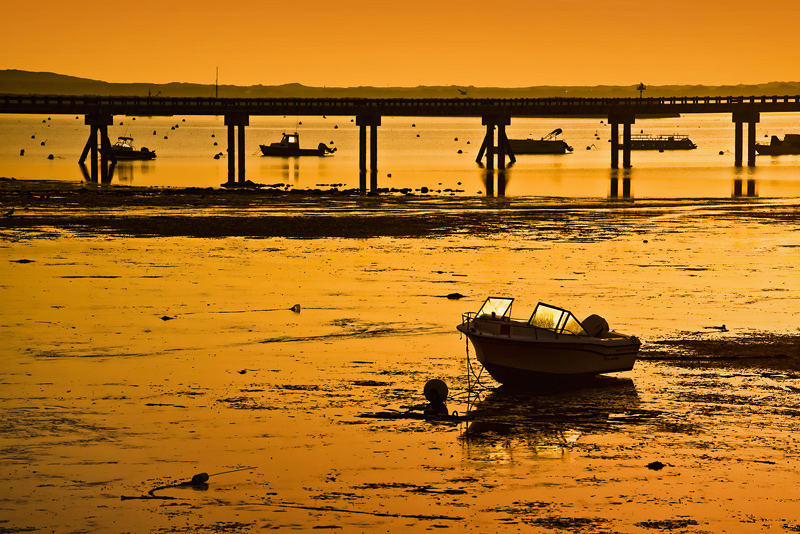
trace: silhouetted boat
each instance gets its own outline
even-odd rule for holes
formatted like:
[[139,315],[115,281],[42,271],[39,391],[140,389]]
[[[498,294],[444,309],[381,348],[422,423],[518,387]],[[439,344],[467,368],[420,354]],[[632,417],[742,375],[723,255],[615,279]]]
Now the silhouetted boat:
[[661,135],[639,134],[631,134],[631,150],[688,150],[697,148],[697,145],[692,142],[687,135]]
[[512,319],[510,315],[513,298],[489,297],[477,313],[469,312],[462,315],[462,323],[456,328],[466,335],[476,350],[477,358],[495,380],[502,383],[522,385],[558,381],[572,381],[589,378],[598,374],[631,370],[636,360],[641,343],[638,338],[610,331],[607,322],[600,316],[592,315],[580,323],[570,311],[539,302],[529,320]]
[[133,137],[118,137],[118,141],[110,147],[114,157],[118,160],[150,160],[156,158],[156,153],[143,146],[140,150],[136,150],[133,145]]
[[760,144],[756,144],[755,147],[757,153],[763,155],[773,155],[796,154],[800,154],[800,134],[786,134],[783,140],[781,140],[776,136],[773,135],[769,145]]
[[299,136],[297,132],[290,134],[283,133],[281,141],[267,145],[260,145],[263,156],[281,156],[285,157],[296,156],[323,156],[327,154],[331,154],[336,151],[336,148],[329,148],[324,143],[320,143],[316,149],[301,149],[299,145]]
[[558,128],[540,139],[508,139],[511,149],[515,155],[522,154],[563,154],[572,152],[573,148],[564,141],[560,139],[555,138],[562,133],[562,129]]

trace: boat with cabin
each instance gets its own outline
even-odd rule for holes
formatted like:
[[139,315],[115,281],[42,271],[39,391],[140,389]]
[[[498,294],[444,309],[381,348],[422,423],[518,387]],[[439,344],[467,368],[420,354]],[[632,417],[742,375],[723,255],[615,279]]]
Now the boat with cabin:
[[261,152],[265,156],[291,157],[302,156],[322,156],[335,153],[336,148],[330,148],[323,143],[319,143],[318,147],[314,149],[304,149],[300,148],[299,137],[299,133],[295,132],[290,134],[284,133],[282,135],[281,141],[272,143],[269,145],[260,145]]
[[642,342],[636,337],[611,331],[606,320],[598,315],[591,315],[580,322],[569,310],[539,302],[528,320],[511,318],[511,309],[514,298],[488,297],[478,312],[465,312],[457,329],[467,337],[475,349],[478,360],[495,380],[503,384],[534,385],[546,382],[569,382],[589,379],[599,374],[627,371],[633,369]]
[[800,154],[800,134],[785,134],[784,139],[780,140],[777,136],[772,136],[769,145],[756,143],[755,148],[756,152],[760,155],[775,155]]
[[525,154],[564,154],[573,152],[573,147],[569,145],[563,140],[556,138],[563,133],[562,129],[558,128],[540,139],[509,139],[509,144],[514,155]]
[[156,154],[154,150],[150,150],[146,147],[136,150],[133,144],[133,138],[126,136],[120,136],[115,144],[111,146],[111,152],[116,160],[150,160],[155,158]]
[[[656,135],[640,133],[631,135],[631,150],[687,150],[696,149],[697,145],[691,141],[687,135]],[[620,146],[623,141],[622,136],[620,142]]]

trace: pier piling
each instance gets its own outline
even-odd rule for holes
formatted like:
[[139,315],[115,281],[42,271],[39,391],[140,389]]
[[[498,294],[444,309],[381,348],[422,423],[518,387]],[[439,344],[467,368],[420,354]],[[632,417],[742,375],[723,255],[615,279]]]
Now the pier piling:
[[236,177],[237,158],[236,155],[236,144],[237,136],[234,128],[238,126],[238,184],[242,186],[245,182],[245,127],[249,125],[249,116],[245,114],[236,113],[234,114],[225,114],[224,123],[227,127],[228,147],[228,176],[227,185],[231,186],[237,184]]

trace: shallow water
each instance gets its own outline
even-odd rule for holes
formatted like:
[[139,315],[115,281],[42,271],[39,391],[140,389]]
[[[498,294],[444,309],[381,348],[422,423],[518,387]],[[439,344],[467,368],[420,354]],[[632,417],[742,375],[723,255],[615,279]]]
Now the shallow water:
[[[459,531],[650,532],[669,528],[687,532],[797,531],[797,496],[790,491],[798,483],[798,343],[797,201],[776,202],[686,202],[650,210],[569,204],[552,223],[498,225],[492,233],[457,226],[431,238],[158,238],[63,229],[5,229],[0,247],[0,333],[5,341],[0,349],[0,526],[6,531],[244,532],[269,529],[390,531],[448,529]],[[487,295],[514,295],[516,315],[528,315],[538,300],[564,306],[581,317],[598,312],[616,329],[644,339],[643,356],[634,369],[576,391],[509,392],[482,375],[479,402],[467,405],[466,357],[475,355],[455,330],[463,311],[475,311]],[[423,385],[436,377],[450,387],[449,418],[424,418]],[[187,480],[200,471],[212,475],[206,488],[180,487],[154,491],[158,499],[134,499],[157,487]],[[726,359],[710,348],[729,340]],[[278,212],[297,216],[296,210],[287,202]],[[686,350],[701,360],[674,360]],[[768,338],[774,335],[783,336],[777,350]],[[340,209],[322,204],[317,214]]]
[[[571,155],[521,155],[506,176],[503,189],[494,175],[487,184],[486,172],[474,162],[486,131],[478,119],[415,117],[384,117],[378,131],[378,187],[419,190],[424,187],[444,195],[494,195],[518,196],[591,197],[626,196],[637,198],[729,198],[733,196],[800,197],[800,181],[796,178],[800,155],[758,156],[756,168],[733,168],[734,130],[730,115],[687,115],[679,118],[637,119],[633,131],[655,134],[687,134],[699,147],[692,151],[635,151],[632,155],[633,170],[610,171],[610,126],[602,119],[514,118],[507,131],[510,138],[540,138],[556,128],[563,129],[563,137],[575,150]],[[358,188],[358,128],[350,117],[251,117],[251,124],[246,130],[246,179],[284,189]],[[222,117],[117,117],[108,131],[113,143],[117,136],[133,136],[136,146],[156,150],[157,160],[147,162],[122,162],[115,168],[112,184],[170,187],[217,187],[227,181],[227,131]],[[77,161],[89,135],[82,116],[50,116],[3,115],[0,119],[0,176],[27,179],[83,180]],[[259,145],[279,141],[282,132],[299,131],[302,147],[315,147],[321,142],[338,149],[332,157],[274,158],[260,156]],[[769,136],[800,132],[797,114],[761,114],[756,142],[769,143]],[[222,152],[221,160],[212,158]]]

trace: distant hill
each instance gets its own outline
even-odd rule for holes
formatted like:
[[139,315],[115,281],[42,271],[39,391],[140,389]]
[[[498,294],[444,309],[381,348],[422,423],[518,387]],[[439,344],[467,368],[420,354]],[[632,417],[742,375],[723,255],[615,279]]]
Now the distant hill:
[[[467,98],[531,98],[554,97],[627,97],[638,96],[635,84],[624,86],[538,86],[519,88],[456,86],[380,87],[361,86],[357,87],[312,87],[293,83],[273,86],[256,85],[252,86],[220,85],[217,89],[220,98],[259,98],[282,97],[338,98],[349,97],[372,98],[447,98],[462,97],[461,91],[466,91]],[[138,96],[155,95],[174,97],[215,97],[215,86],[210,84],[175,83],[161,84],[135,83],[112,83],[47,72],[33,72],[17,70],[1,70],[0,75],[0,94],[58,94],[71,95]],[[729,96],[752,95],[800,95],[800,82],[771,82],[766,84],[713,86],[688,85],[648,86],[643,96]]]

